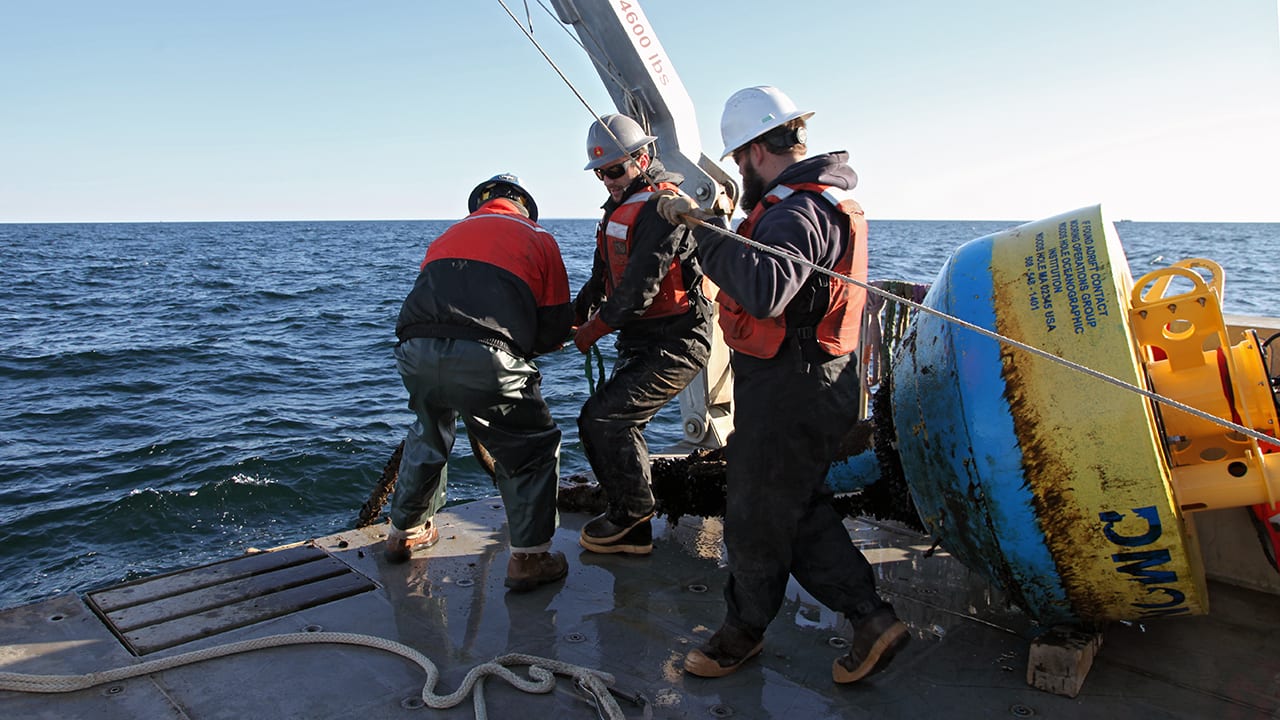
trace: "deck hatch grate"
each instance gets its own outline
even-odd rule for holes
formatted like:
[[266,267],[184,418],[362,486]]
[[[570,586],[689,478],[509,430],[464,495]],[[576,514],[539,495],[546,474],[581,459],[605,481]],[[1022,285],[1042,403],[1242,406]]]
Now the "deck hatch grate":
[[132,654],[145,655],[374,589],[375,583],[321,549],[310,545],[298,545],[138,580],[88,593],[88,604]]

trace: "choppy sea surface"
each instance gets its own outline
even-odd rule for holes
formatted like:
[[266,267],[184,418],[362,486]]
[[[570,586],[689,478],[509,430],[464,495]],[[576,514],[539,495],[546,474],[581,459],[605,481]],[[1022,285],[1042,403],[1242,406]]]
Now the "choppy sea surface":
[[[0,225],[0,607],[20,604],[59,592],[85,590],[350,528],[411,419],[392,357],[395,318],[428,243],[450,224],[442,221]],[[1275,258],[1280,224],[1117,223],[1134,276],[1185,257],[1209,257],[1224,266],[1227,312],[1276,316],[1280,287]],[[931,282],[954,247],[1020,222],[871,221],[871,278]],[[540,358],[545,394],[564,433],[561,474],[586,470],[574,419],[588,392],[583,359],[573,348]],[[595,221],[550,219],[543,224],[559,238],[574,292],[587,278]],[[460,433],[450,474],[450,502],[479,499],[495,492]],[[651,445],[660,448],[679,440],[679,410],[673,402],[647,430]]]

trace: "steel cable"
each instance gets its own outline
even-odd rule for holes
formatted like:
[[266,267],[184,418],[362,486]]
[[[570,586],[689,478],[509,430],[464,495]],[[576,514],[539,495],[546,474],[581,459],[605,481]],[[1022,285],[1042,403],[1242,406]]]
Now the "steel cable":
[[[816,264],[806,259],[774,247],[764,245],[724,228],[690,216],[684,216],[700,226],[724,235],[752,248],[798,264],[812,270],[847,282],[890,301],[908,306],[1015,348],[1019,349],[1159,403],[1265,443],[1275,443],[1275,438],[1211,414],[1099,371],[1087,367],[935,309],[898,296]],[[579,100],[615,141],[625,155],[627,149],[602,121],[600,117],[542,47],[523,26],[502,0],[498,2]]]

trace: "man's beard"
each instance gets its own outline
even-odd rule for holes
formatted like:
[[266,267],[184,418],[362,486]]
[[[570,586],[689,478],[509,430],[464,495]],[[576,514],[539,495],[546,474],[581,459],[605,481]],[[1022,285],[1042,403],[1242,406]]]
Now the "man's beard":
[[765,190],[765,182],[749,160],[744,167],[740,169],[743,182],[743,190],[740,205],[744,212],[749,215],[762,198]]

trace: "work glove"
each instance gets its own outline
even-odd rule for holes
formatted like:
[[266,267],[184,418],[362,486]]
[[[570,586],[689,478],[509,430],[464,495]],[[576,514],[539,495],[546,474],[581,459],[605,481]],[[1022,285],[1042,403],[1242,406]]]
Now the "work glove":
[[613,332],[613,329],[600,320],[597,312],[585,323],[578,328],[573,340],[576,347],[582,354],[587,354],[592,346],[603,336]]
[[661,217],[672,225],[684,224],[694,227],[698,226],[698,221],[708,216],[693,199],[671,190],[664,189],[655,193],[657,200],[656,210]]

